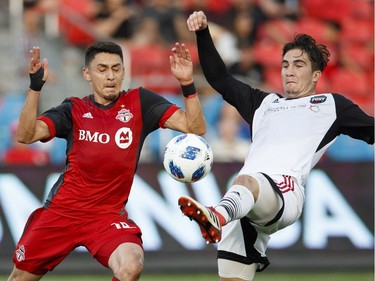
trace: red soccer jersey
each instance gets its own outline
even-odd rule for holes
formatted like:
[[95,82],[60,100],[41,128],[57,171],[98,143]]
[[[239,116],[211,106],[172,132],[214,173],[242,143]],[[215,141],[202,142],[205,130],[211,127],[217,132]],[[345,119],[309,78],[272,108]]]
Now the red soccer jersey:
[[117,212],[124,212],[124,207],[128,199],[142,146],[145,138],[149,133],[162,126],[165,121],[179,108],[162,97],[143,88],[121,93],[118,99],[106,107],[93,101],[93,95],[82,98],[69,98],[60,105],[45,112],[39,119],[47,123],[51,132],[51,138],[59,137],[67,139],[67,160],[65,169],[53,187],[47,199],[45,206],[51,210],[62,215],[72,217],[88,217]]

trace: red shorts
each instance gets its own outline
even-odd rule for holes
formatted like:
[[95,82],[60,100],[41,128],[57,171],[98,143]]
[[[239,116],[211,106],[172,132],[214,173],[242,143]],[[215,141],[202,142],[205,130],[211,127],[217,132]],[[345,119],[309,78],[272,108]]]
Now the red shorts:
[[13,258],[13,262],[17,268],[37,275],[43,275],[49,271],[53,270],[64,258],[78,246],[85,246],[94,258],[98,260],[102,265],[108,267],[108,261],[110,256],[117,247],[122,243],[129,242],[137,244],[142,247],[141,230],[134,222],[119,214],[112,214],[89,219],[81,219],[65,217],[52,212],[44,208],[39,208],[32,213],[27,222],[23,233],[17,245]]

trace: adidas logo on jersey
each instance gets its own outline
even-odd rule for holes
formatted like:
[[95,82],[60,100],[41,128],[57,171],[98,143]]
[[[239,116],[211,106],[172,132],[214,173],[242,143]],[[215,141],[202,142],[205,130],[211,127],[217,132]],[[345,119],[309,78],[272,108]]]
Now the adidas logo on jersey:
[[83,118],[91,118],[92,120],[93,117],[91,113],[92,112],[89,112],[82,115]]

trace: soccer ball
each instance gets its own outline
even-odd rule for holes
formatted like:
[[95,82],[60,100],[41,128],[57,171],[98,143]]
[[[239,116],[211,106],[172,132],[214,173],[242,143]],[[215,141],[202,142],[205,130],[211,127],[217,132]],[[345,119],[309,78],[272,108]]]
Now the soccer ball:
[[176,180],[181,182],[188,183],[195,182],[205,177],[211,170],[213,163],[213,155],[211,147],[205,139],[195,134],[182,134],[171,139],[165,148],[163,156],[163,164],[165,169],[170,176]]

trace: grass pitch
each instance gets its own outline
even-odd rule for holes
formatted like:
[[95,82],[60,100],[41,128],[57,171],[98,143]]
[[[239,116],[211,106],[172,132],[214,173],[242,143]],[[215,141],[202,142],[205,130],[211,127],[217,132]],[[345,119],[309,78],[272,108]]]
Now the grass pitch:
[[[311,272],[287,273],[260,273],[256,275],[254,281],[331,281],[374,281],[374,272]],[[148,274],[144,273],[140,279],[142,281],[189,281],[193,280],[198,281],[218,281],[219,279],[215,273],[209,274],[176,273],[170,274]],[[53,273],[49,273],[41,280],[52,281],[110,281],[112,277],[111,275],[58,275]],[[0,280],[6,280],[6,276],[0,276]]]

